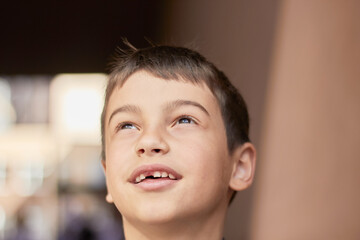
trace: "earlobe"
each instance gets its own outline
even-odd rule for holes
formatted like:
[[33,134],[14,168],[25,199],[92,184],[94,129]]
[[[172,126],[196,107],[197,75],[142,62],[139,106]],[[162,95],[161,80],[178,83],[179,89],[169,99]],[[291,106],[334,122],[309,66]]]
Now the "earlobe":
[[[112,203],[114,202],[111,194],[108,192],[105,198],[108,203]],[[106,175],[106,163],[104,159],[102,159],[101,162],[103,169]]]
[[255,167],[256,159],[256,152],[254,146],[249,142],[247,142],[235,149],[232,156],[233,160],[233,169],[229,185],[232,190],[239,191],[243,190],[250,186],[253,180],[254,176]]
[[101,164],[103,168],[104,172],[106,172],[106,163],[104,159],[102,159],[101,162]]
[[106,197],[106,201],[109,203],[113,203],[114,202],[112,197],[110,193],[107,193]]

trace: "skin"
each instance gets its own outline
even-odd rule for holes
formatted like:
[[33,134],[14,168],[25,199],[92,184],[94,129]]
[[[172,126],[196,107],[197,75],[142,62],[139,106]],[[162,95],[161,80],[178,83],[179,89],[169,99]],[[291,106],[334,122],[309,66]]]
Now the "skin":
[[[182,81],[166,81],[143,71],[139,71],[130,76],[122,87],[116,88],[110,97],[107,109],[105,133],[106,153],[107,158],[103,162],[109,194],[107,200],[114,203],[122,214],[126,239],[221,239],[226,212],[231,194],[233,190],[242,190],[251,184],[253,176],[255,160],[255,149],[249,142],[240,146],[231,154],[228,152],[225,128],[219,107],[216,99],[206,85],[195,85],[191,83]],[[128,180],[135,169],[154,164],[161,164],[171,168],[181,175],[181,179],[177,180],[163,188],[152,190],[144,190]]]

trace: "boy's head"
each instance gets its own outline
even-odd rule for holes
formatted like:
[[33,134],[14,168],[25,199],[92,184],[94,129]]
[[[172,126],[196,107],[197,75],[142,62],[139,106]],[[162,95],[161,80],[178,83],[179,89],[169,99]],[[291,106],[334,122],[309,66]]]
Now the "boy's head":
[[247,108],[244,100],[237,90],[231,83],[222,71],[218,70],[215,66],[198,53],[189,49],[178,47],[165,46],[151,47],[144,49],[136,49],[130,45],[128,50],[119,50],[119,54],[114,62],[113,62],[105,97],[105,102],[101,119],[102,147],[102,159],[106,160],[105,145],[105,121],[109,99],[112,93],[116,87],[121,87],[132,74],[141,70],[145,71],[159,78],[166,80],[174,80],[188,82],[195,84],[205,83],[217,99],[219,105],[226,129],[228,149],[231,153],[235,147],[245,142],[249,142],[249,118]]
[[101,121],[102,127],[103,164],[109,193],[106,200],[113,201],[124,217],[125,233],[127,226],[137,227],[145,223],[150,224],[175,222],[184,224],[181,220],[209,221],[215,218],[222,222],[233,191],[244,189],[252,183],[255,161],[255,150],[248,137],[249,122],[246,106],[241,96],[223,73],[199,54],[188,49],[176,47],[160,46],[137,50],[133,47],[126,51],[121,51],[110,74]]

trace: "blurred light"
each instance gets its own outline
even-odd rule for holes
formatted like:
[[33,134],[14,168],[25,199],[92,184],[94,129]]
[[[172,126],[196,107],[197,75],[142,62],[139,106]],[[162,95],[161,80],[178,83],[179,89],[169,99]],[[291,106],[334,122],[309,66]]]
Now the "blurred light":
[[8,82],[3,79],[0,78],[0,132],[1,132],[7,129],[15,122],[16,118],[16,114],[14,109],[12,105],[11,104],[11,90],[9,85]]
[[50,121],[54,131],[59,138],[69,143],[84,144],[100,144],[100,119],[103,103],[104,88],[108,77],[104,74],[62,74],[55,77],[52,82],[50,88]]
[[28,229],[30,230],[33,235],[33,239],[50,239],[51,233],[48,224],[50,223],[47,221],[45,221],[43,209],[39,206],[33,205],[32,206],[28,206],[26,210],[26,220],[25,224]]
[[8,100],[6,101],[10,101],[11,95],[10,87],[8,83],[5,79],[0,78],[0,96],[2,96],[2,98]]
[[57,161],[57,145],[47,125],[22,125],[16,124],[11,129],[0,135],[0,197],[23,196],[29,196],[35,194],[43,185],[43,181],[55,172]]
[[4,239],[5,229],[6,218],[6,214],[2,206],[0,206],[0,239]]
[[0,157],[0,196],[4,195],[6,191],[7,174],[7,162]]
[[98,127],[98,122],[99,111],[98,111],[101,107],[101,103],[99,98],[99,94],[94,90],[88,89],[85,91],[74,90],[70,90],[64,95],[64,99],[63,110],[64,116],[65,127],[67,131],[76,132],[85,132],[92,131],[93,129]]
[[43,173],[43,164],[42,162],[38,162],[32,161],[31,160],[26,163],[20,166],[22,167],[17,170],[16,185],[13,189],[21,196],[31,196],[41,187],[43,183],[44,174]]

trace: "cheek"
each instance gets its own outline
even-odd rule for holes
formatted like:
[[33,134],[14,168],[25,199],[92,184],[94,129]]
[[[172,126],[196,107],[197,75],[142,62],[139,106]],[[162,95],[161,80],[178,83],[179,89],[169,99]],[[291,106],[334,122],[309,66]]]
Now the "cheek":
[[107,154],[106,163],[106,182],[109,193],[112,195],[114,202],[120,212],[124,211],[124,206],[126,206],[128,202],[131,202],[127,195],[121,194],[126,191],[126,186],[128,175],[128,171],[126,171],[129,167],[131,160],[129,160],[129,153],[128,149],[124,146],[115,142],[110,142],[106,147]]
[[229,169],[229,159],[225,150],[214,141],[209,141],[210,139],[207,141],[191,141],[186,151],[182,151],[183,164],[185,171],[185,175],[190,184],[187,187],[187,192],[190,197],[191,195],[191,202],[195,201],[204,206],[211,204],[217,204],[225,198],[229,187],[229,181],[231,172]]
[[114,139],[114,140],[108,142],[106,146],[106,164],[107,162],[106,176],[108,183],[114,185],[122,181],[126,178],[126,170],[131,162],[130,158],[131,154],[131,149],[128,145]]
[[220,179],[224,180],[228,169],[229,161],[227,149],[226,142],[217,135],[204,133],[198,136],[194,136],[188,139],[184,142],[183,149],[182,153],[186,155],[184,158],[191,170],[195,172],[196,176],[201,177],[201,180],[212,181],[213,179],[216,181]]
[[106,140],[106,156],[112,159],[117,159],[117,161],[121,161],[129,155],[133,153],[134,142],[136,141],[137,136],[138,135],[133,133],[133,131],[126,131],[124,132],[128,134],[114,134]]

